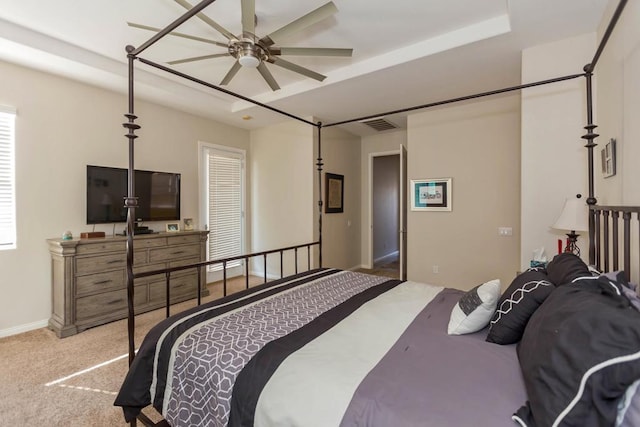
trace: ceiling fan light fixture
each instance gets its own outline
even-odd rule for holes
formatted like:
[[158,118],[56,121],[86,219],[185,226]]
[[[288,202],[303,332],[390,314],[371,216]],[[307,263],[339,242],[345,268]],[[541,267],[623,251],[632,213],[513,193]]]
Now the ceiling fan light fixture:
[[244,53],[240,55],[239,54],[238,61],[241,66],[245,67],[256,68],[260,63],[261,62],[259,58],[255,57],[252,53]]
[[243,67],[255,68],[259,66],[264,55],[263,49],[258,45],[249,40],[242,40],[230,45],[229,53],[237,59],[239,64]]

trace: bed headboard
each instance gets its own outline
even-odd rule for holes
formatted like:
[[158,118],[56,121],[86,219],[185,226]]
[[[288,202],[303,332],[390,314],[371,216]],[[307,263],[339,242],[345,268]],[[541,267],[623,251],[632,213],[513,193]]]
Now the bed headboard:
[[628,281],[632,279],[637,282],[640,275],[640,226],[640,206],[601,206],[595,205],[589,207],[590,213],[593,217],[593,228],[589,230],[589,263],[594,266],[600,271],[609,271],[624,270]]

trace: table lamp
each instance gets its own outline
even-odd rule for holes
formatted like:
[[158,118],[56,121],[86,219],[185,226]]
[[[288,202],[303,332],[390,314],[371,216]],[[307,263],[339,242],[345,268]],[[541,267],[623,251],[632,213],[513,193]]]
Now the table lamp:
[[559,230],[570,231],[567,234],[567,243],[564,252],[574,253],[579,256],[581,251],[577,245],[577,240],[579,235],[575,231],[588,231],[588,208],[585,202],[581,199],[581,195],[577,194],[575,198],[568,198],[565,202],[562,212],[552,227]]

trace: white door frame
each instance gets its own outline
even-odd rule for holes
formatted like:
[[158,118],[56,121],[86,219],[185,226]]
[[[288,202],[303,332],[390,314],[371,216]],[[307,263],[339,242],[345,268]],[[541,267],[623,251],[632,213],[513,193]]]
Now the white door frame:
[[394,155],[400,155],[400,150],[399,150],[369,153],[368,180],[368,193],[369,197],[368,210],[368,223],[369,227],[368,232],[369,239],[368,244],[368,258],[367,260],[368,264],[364,267],[369,269],[373,268],[374,263],[373,260],[373,166],[374,158],[378,157]]

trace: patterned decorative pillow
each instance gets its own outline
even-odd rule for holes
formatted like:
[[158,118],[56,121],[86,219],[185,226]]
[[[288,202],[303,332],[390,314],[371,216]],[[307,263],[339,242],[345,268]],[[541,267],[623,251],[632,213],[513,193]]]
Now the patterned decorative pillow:
[[516,343],[520,341],[530,317],[551,293],[556,288],[548,279],[544,269],[532,268],[517,276],[498,301],[497,309],[490,322],[490,328],[486,341],[503,345]]
[[448,326],[448,334],[453,335],[458,335],[476,332],[486,327],[494,313],[501,292],[499,279],[495,279],[477,286],[463,295],[457,304],[453,308]]

